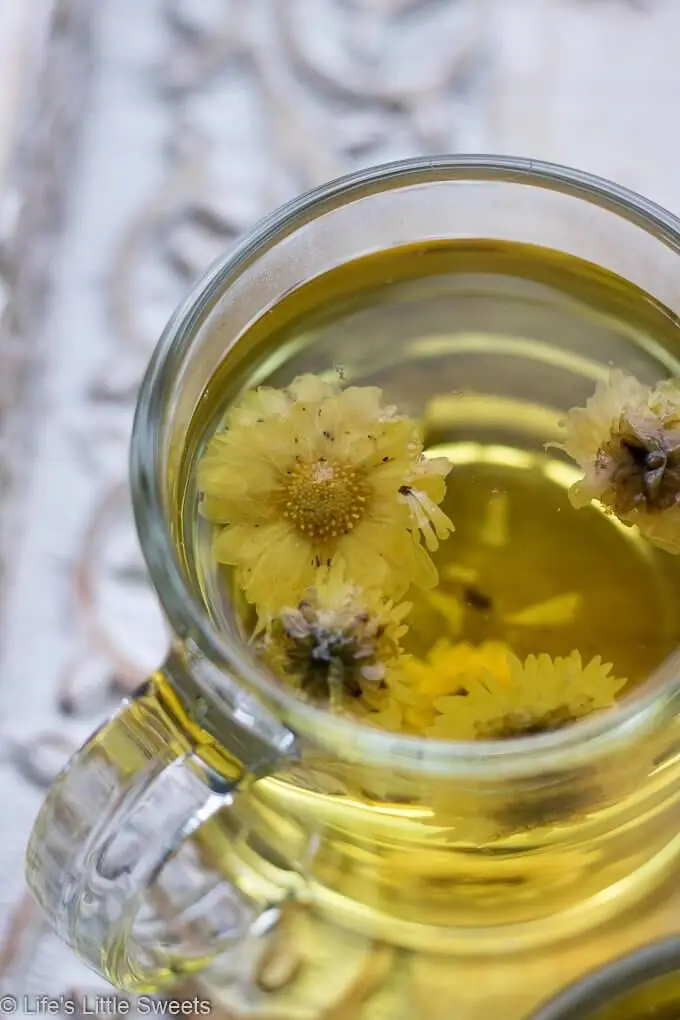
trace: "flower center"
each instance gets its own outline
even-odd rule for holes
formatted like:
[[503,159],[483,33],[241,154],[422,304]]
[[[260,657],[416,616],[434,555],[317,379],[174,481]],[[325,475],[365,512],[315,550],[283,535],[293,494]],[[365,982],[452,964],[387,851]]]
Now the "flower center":
[[612,476],[616,491],[615,510],[620,513],[627,513],[643,503],[648,513],[661,512],[677,504],[680,499],[680,462],[675,435],[668,435],[660,425],[656,431],[643,434],[632,428],[613,438],[619,448],[616,467]]
[[349,533],[363,519],[372,491],[361,470],[344,464],[337,464],[321,458],[310,462],[297,462],[288,475],[282,498],[284,516],[307,538],[321,542],[328,541]]
[[566,706],[558,706],[539,715],[527,710],[519,709],[511,712],[487,725],[479,736],[486,739],[506,739],[548,733],[562,728],[575,721],[577,717],[572,714]]

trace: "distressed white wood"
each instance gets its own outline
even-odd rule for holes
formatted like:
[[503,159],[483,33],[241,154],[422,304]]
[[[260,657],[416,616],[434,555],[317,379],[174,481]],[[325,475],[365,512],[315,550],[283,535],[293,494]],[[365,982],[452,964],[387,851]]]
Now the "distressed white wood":
[[680,5],[674,0],[531,0],[494,0],[493,137],[497,151],[551,160],[594,172],[632,188],[676,212],[680,212],[680,141],[680,63],[677,56],[680,37]]
[[18,504],[31,450],[32,419],[40,410],[36,389],[42,368],[41,324],[51,259],[77,127],[86,91],[89,49],[89,0],[0,0],[0,493],[0,612],[6,588],[5,574],[11,569],[22,517]]

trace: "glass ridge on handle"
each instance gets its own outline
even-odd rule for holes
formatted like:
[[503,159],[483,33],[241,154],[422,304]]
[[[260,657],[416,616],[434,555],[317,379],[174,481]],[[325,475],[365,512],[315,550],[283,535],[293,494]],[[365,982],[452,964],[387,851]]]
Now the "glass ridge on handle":
[[[276,769],[287,755],[232,720],[233,739],[225,739],[226,748],[238,747],[238,756],[224,747],[187,712],[187,692],[198,688],[178,654],[172,654],[162,670],[151,676],[86,743],[58,777],[35,822],[27,852],[28,885],[57,933],[89,965],[117,987],[132,991],[156,991],[169,986],[186,974],[202,969],[273,917],[269,904],[255,903],[232,885],[206,851],[205,835],[211,821],[243,794],[249,780]],[[202,693],[193,703],[205,714],[207,703]],[[230,726],[221,707],[222,726]]]

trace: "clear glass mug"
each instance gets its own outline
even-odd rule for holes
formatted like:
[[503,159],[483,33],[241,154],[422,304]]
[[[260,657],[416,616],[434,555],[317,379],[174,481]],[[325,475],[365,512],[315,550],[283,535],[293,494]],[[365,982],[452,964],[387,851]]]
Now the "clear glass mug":
[[[137,525],[148,569],[175,638],[167,661],[82,748],[55,783],[34,826],[27,857],[28,883],[57,932],[93,968],[122,989],[156,991],[209,966],[252,934],[273,927],[283,905],[293,900],[340,925],[415,950],[483,955],[543,945],[570,933],[581,932],[639,900],[676,868],[680,803],[680,688],[676,661],[669,661],[630,702],[605,715],[552,734],[476,745],[421,740],[366,729],[301,702],[263,673],[229,620],[218,632],[211,623],[170,518],[186,429],[211,374],[248,326],[296,286],[361,255],[428,239],[482,237],[534,243],[569,253],[618,273],[680,313],[680,221],[637,195],[588,175],[532,161],[471,156],[413,160],[362,171],[298,198],[264,220],[200,281],[163,333],[141,387],[132,443],[131,479]],[[518,806],[539,820],[529,833],[520,825],[489,846],[484,834],[488,818],[509,817]],[[607,351],[590,353],[606,364]]]

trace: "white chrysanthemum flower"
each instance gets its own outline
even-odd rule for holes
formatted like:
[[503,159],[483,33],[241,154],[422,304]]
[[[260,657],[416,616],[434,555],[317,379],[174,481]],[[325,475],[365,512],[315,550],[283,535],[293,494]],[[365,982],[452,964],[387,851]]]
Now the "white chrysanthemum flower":
[[651,388],[616,369],[607,383],[600,382],[585,406],[571,409],[563,423],[564,439],[559,445],[583,470],[583,478],[572,486],[569,495],[573,507],[583,508],[595,499],[625,524],[634,526],[655,545],[672,553],[680,553],[680,378],[666,380]]
[[409,603],[395,604],[381,597],[379,593],[366,591],[353,584],[337,582],[337,578],[321,573],[318,585],[306,592],[304,598],[293,608],[286,608],[266,621],[265,635],[261,642],[263,654],[273,669],[306,696],[339,710],[346,699],[360,698],[367,691],[380,689],[384,684],[387,672],[402,656],[400,641],[408,629],[403,621],[411,608]]

